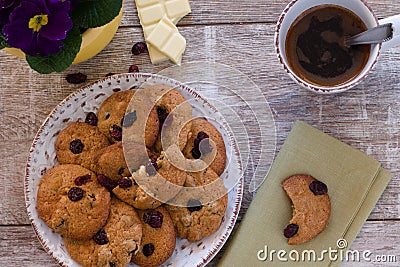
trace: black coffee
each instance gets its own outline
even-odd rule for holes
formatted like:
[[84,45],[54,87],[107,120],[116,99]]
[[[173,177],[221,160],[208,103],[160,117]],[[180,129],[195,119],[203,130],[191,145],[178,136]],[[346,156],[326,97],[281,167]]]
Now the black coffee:
[[306,11],[294,21],[289,30],[286,40],[286,56],[290,66],[297,75],[303,79],[318,85],[337,85],[352,79],[359,74],[367,62],[370,51],[370,45],[362,45],[347,47],[344,42],[345,37],[352,36],[368,29],[362,20],[350,10],[334,5],[322,5],[310,9]]

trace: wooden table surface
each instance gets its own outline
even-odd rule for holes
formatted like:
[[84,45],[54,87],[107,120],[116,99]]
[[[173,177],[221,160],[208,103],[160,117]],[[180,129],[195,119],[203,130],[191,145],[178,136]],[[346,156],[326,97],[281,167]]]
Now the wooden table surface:
[[[317,95],[301,89],[286,74],[278,63],[273,45],[274,26],[278,16],[288,2],[277,0],[215,0],[211,1],[191,0],[192,14],[184,18],[178,26],[187,41],[187,49],[183,58],[183,63],[201,60],[225,64],[236,68],[252,79],[262,91],[272,110],[276,126],[277,154],[295,120],[303,120],[380,161],[394,176],[375,207],[351,248],[361,250],[370,250],[376,255],[397,255],[397,266],[400,260],[400,155],[400,50],[393,49],[382,54],[379,63],[364,82],[350,91],[334,95]],[[142,72],[156,73],[172,64],[167,62],[153,67],[147,54],[136,56],[131,55],[131,47],[135,42],[143,40],[142,34],[133,0],[126,0],[122,23],[112,42],[98,55],[59,74],[41,75],[31,70],[25,62],[0,51],[0,138],[1,142],[0,151],[1,158],[0,167],[0,266],[55,266],[54,260],[41,248],[27,217],[24,198],[23,180],[28,152],[34,136],[44,119],[57,104],[81,85],[69,85],[64,78],[69,73],[82,72],[88,75],[88,82],[94,81],[111,72],[118,73],[126,72],[131,64],[137,64]],[[379,18],[400,13],[400,2],[393,0],[367,0]],[[253,194],[246,191],[238,223],[250,204]],[[222,250],[210,265],[215,265],[222,254]]]

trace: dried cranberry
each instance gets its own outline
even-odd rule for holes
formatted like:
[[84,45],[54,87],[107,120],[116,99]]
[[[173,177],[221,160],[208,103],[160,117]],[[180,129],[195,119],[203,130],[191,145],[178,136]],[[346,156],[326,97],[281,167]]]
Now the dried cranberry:
[[119,126],[114,124],[114,125],[111,126],[110,131],[110,136],[117,141],[121,141],[122,139],[122,128]]
[[146,51],[147,51],[147,47],[146,43],[142,42],[139,42],[135,43],[132,47],[132,52],[134,55],[138,55]]
[[102,229],[98,231],[93,238],[94,242],[95,242],[99,245],[103,245],[108,243],[109,242],[106,232]]
[[198,148],[200,144],[200,143],[202,140],[203,139],[195,138],[194,141],[194,147],[197,147]]
[[209,153],[212,151],[212,147],[209,142],[209,135],[206,133],[202,131],[201,131],[197,134],[197,138],[194,139],[194,147],[191,151],[193,158],[197,159],[201,158],[202,153],[204,155]]
[[199,159],[201,157],[201,153],[199,149],[200,148],[193,147],[191,150],[192,157],[195,159]]
[[134,112],[129,112],[124,115],[121,121],[121,125],[126,128],[132,126],[133,124],[137,119],[136,111],[132,111]]
[[102,174],[98,174],[97,177],[98,182],[103,186],[110,191],[111,191],[119,184],[113,180]]
[[95,113],[91,112],[90,112],[86,115],[85,122],[88,123],[89,125],[96,126],[97,126],[98,120],[98,119]]
[[66,77],[66,81],[69,83],[73,84],[77,84],[84,83],[87,79],[87,75],[86,75],[82,73],[78,72],[79,73],[68,74]]
[[152,160],[146,163],[146,172],[150,175],[148,176],[152,176],[156,175],[159,168],[156,161]]
[[124,177],[118,180],[118,186],[121,188],[127,188],[131,187],[133,183],[132,184],[132,180],[126,177]]
[[207,139],[202,140],[202,143],[201,141],[199,147],[199,151],[200,151],[202,155],[205,155],[211,152],[213,148],[210,144],[209,141],[208,137]]
[[328,189],[326,185],[322,182],[318,181],[314,181],[309,185],[309,189],[315,194],[313,195],[323,195],[328,193]]
[[160,123],[161,126],[165,121],[169,114],[166,109],[159,107],[158,106],[157,111],[158,116]]
[[143,221],[148,224],[153,228],[161,228],[163,221],[163,215],[161,212],[154,210],[150,211],[148,211],[143,214]]
[[80,200],[83,198],[85,191],[83,189],[76,187],[72,187],[68,192],[68,197],[70,200],[75,202]]
[[132,73],[139,72],[139,69],[137,65],[131,65],[128,70],[129,73]]
[[201,140],[200,141],[204,139],[209,138],[209,135],[206,133],[202,131],[201,131],[197,134],[197,138]]
[[154,245],[151,243],[147,244],[146,243],[143,247],[142,251],[145,256],[148,257],[154,253]]
[[91,180],[91,175],[89,174],[81,176],[80,176],[75,179],[74,181],[75,185],[80,186],[84,185],[85,184]]
[[80,139],[76,139],[70,142],[70,151],[74,154],[78,154],[82,153],[84,146]]
[[290,238],[294,236],[298,231],[299,227],[297,224],[289,224],[284,230],[284,235],[286,238]]
[[187,208],[190,212],[199,211],[203,208],[201,207],[203,207],[201,202],[197,199],[189,199],[188,203],[187,204]]

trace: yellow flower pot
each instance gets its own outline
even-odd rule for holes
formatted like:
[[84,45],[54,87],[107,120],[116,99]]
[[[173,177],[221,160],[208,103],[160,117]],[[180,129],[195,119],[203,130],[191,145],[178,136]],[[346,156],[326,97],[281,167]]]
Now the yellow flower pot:
[[[76,56],[72,64],[76,64],[87,60],[93,57],[103,50],[110,42],[114,36],[120,24],[122,16],[123,10],[123,6],[118,14],[112,21],[105,25],[100,27],[87,29],[82,35],[82,42],[80,50]],[[15,48],[4,48],[3,50],[7,52],[20,58],[25,58],[25,54],[19,49]]]

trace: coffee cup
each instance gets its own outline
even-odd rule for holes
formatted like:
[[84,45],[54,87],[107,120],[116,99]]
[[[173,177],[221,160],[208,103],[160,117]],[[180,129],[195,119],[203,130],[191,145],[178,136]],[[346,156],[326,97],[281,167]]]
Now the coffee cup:
[[[284,69],[294,81],[303,87],[311,91],[322,94],[329,94],[343,92],[355,86],[365,79],[369,73],[374,67],[378,59],[380,52],[391,48],[400,45],[400,15],[393,16],[379,21],[372,10],[364,0],[303,0],[292,0],[286,7],[280,16],[275,31],[275,47],[278,58]],[[368,49],[365,59],[359,70],[352,75],[336,83],[324,83],[324,76],[329,77],[330,73],[323,72],[320,77],[319,81],[309,79],[306,74],[299,73],[291,62],[293,59],[288,50],[290,47],[287,43],[287,39],[292,28],[300,19],[310,13],[310,10],[316,10],[321,7],[335,7],[346,10],[358,17],[363,24],[368,29],[381,25],[389,23],[392,25],[393,33],[392,39],[383,43],[367,45]],[[307,60],[307,64],[311,66],[314,73],[318,74],[319,69],[312,67],[312,61]],[[323,57],[336,57],[335,53],[331,52],[327,56],[323,55]]]

